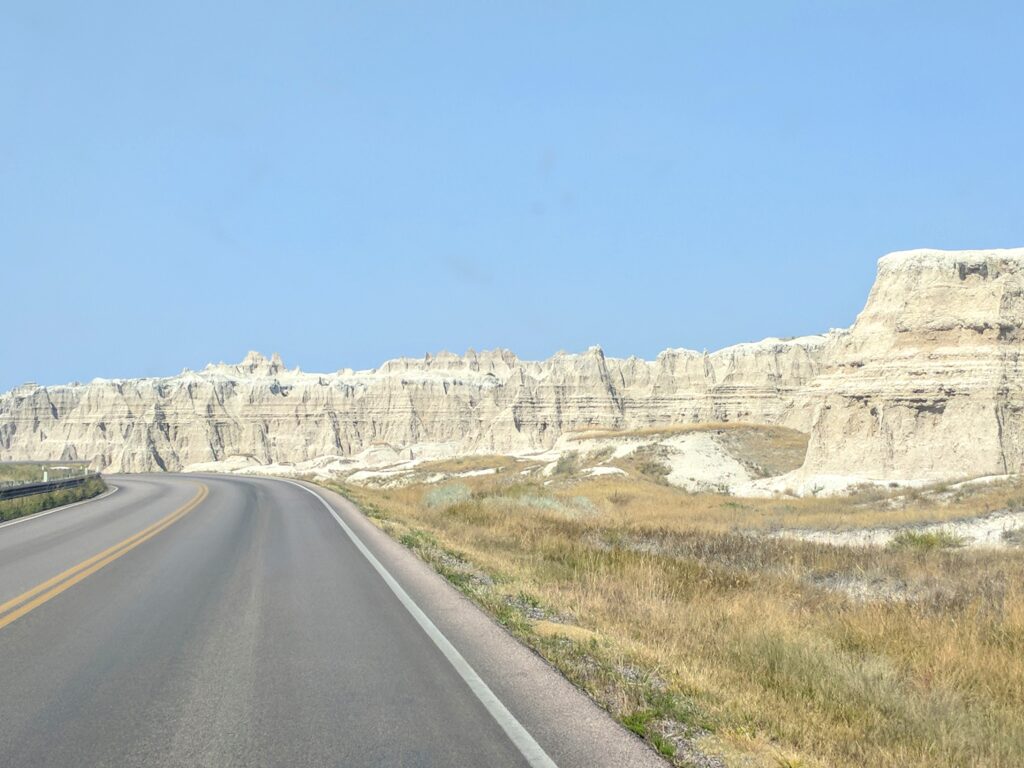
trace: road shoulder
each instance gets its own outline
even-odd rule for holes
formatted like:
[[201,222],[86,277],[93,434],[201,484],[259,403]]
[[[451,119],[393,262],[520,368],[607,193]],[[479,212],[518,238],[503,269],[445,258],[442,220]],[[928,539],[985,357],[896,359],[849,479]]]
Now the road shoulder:
[[664,768],[666,763],[633,734],[621,726],[545,661],[507,632],[425,563],[370,522],[353,503],[333,491],[311,483],[302,483],[330,505],[456,648],[511,712],[561,768],[591,766]]

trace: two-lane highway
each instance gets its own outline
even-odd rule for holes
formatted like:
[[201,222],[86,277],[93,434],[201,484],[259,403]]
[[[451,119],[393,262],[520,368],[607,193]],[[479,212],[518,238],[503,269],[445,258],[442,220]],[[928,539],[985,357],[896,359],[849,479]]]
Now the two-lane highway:
[[[415,615],[419,607],[340,516],[354,514],[298,485],[272,480],[208,476],[150,475],[112,478],[118,492],[80,506],[0,529],[0,766],[486,766],[657,765],[649,753],[611,723],[560,688],[563,681],[490,628],[445,588],[412,573],[420,566],[379,540],[373,544],[384,561],[397,564],[411,590],[439,622]],[[459,647],[454,661],[446,651],[447,631]],[[595,743],[585,729],[600,731],[607,744]]]

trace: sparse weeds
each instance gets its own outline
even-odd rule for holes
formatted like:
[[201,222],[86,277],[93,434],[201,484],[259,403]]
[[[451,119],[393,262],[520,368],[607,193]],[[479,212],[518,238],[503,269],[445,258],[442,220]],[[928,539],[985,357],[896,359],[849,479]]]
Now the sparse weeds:
[[1011,546],[1018,547],[1024,546],[1024,527],[1005,530],[1001,533],[1002,540]]
[[575,450],[561,455],[555,464],[552,474],[559,475],[573,475],[577,473],[579,469],[579,454]]
[[780,754],[775,756],[774,760],[777,767],[780,768],[804,768],[806,762],[796,757],[782,755]]
[[686,424],[672,424],[631,429],[616,430],[602,429],[583,430],[569,436],[571,440],[581,440],[617,438],[669,436],[688,433],[742,430],[781,430],[787,432],[797,431],[745,422],[699,422]]
[[606,446],[596,451],[586,454],[586,462],[593,465],[600,464],[607,461],[613,457],[615,450],[613,446]]
[[423,476],[427,476],[435,474],[454,474],[484,470],[494,470],[499,473],[517,467],[517,460],[513,457],[502,455],[470,455],[423,463],[416,467],[416,472]]
[[670,468],[664,463],[653,458],[649,458],[638,462],[637,467],[638,471],[656,482],[663,483],[668,482],[664,479],[670,474]]
[[649,445],[639,448],[627,459],[622,462],[645,478],[658,484],[667,485],[667,477],[670,473],[671,469],[665,460],[666,456],[666,449],[662,446]]
[[625,507],[632,501],[633,496],[620,490],[616,490],[607,496],[608,501],[613,505],[617,507]]
[[368,506],[363,510],[367,517],[376,520],[382,521],[387,519],[386,514],[380,510],[376,505],[366,505]]
[[421,530],[413,529],[399,535],[399,542],[406,547],[418,551],[422,551],[428,548],[432,548],[437,546],[436,539],[430,534]]

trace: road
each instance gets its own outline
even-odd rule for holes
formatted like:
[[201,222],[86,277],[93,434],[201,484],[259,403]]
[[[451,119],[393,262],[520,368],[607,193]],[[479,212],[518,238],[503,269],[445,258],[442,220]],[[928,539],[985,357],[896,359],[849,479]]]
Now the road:
[[414,558],[368,523],[350,504],[334,494],[276,480],[204,475],[141,475],[110,478],[117,491],[103,498],[0,528],[0,766],[398,766],[416,768],[451,766],[663,766],[652,753]]

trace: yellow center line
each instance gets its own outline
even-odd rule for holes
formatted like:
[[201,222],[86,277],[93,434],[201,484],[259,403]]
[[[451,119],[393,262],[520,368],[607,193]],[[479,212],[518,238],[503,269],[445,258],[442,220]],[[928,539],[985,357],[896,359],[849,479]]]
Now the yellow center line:
[[196,508],[208,496],[208,487],[204,484],[199,484],[199,489],[194,497],[183,506],[139,532],[32,588],[18,596],[0,605],[0,630],[40,605],[50,600],[133,549],[140,544],[161,532]]

